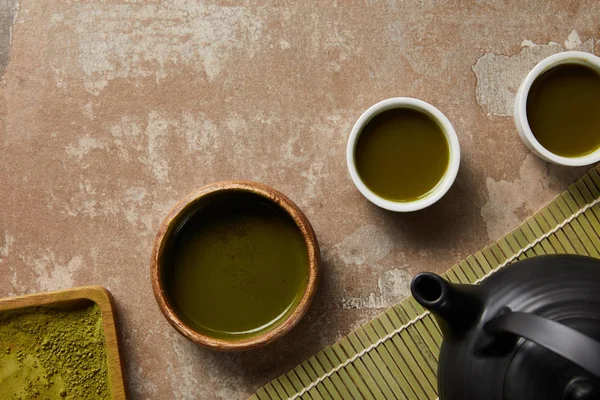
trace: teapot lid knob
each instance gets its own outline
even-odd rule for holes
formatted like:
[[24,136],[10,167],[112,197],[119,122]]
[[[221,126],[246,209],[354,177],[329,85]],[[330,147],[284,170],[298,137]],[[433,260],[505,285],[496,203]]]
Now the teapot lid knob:
[[589,380],[585,378],[576,378],[571,380],[565,389],[564,400],[592,400],[600,398],[600,388],[596,386]]

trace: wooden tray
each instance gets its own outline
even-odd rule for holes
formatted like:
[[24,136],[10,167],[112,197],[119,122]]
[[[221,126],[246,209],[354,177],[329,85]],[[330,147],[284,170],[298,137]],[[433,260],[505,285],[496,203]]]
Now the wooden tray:
[[67,308],[91,301],[97,304],[101,311],[103,329],[105,338],[109,381],[110,379],[112,400],[126,400],[127,396],[123,376],[123,369],[117,337],[114,305],[110,292],[102,286],[86,286],[57,291],[25,295],[0,299],[0,312],[30,307],[40,307]]

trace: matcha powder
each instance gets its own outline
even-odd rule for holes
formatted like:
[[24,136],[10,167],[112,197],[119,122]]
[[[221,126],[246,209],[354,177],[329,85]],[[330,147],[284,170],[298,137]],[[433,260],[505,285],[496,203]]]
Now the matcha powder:
[[0,400],[26,400],[30,399],[43,400],[53,399],[84,400],[110,399],[110,387],[108,382],[107,361],[100,309],[95,304],[82,308],[70,309],[46,308],[42,307],[0,312]]

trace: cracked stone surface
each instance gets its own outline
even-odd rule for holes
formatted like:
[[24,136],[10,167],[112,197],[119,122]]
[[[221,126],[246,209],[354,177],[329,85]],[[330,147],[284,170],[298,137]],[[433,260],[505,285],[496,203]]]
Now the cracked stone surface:
[[[116,298],[131,399],[241,399],[406,296],[411,275],[426,270],[439,272],[511,230],[554,197],[586,170],[551,166],[529,153],[519,140],[512,118],[512,99],[522,78],[534,64],[549,54],[574,49],[600,54],[600,9],[596,1],[552,1],[544,3],[496,0],[462,3],[432,0],[331,2],[146,0],[68,1],[1,0],[0,11],[0,297],[91,284],[107,286]],[[149,278],[150,249],[158,224],[179,198],[203,184],[231,178],[261,181],[287,194],[305,211],[319,237],[323,258],[323,279],[314,305],[295,331],[265,349],[235,354],[215,353],[195,346],[175,332],[162,317],[153,298]],[[375,208],[353,186],[345,166],[345,143],[356,118],[374,102],[393,96],[417,97],[436,105],[454,123],[462,149],[461,168],[455,185],[439,203],[424,211],[402,215]]]

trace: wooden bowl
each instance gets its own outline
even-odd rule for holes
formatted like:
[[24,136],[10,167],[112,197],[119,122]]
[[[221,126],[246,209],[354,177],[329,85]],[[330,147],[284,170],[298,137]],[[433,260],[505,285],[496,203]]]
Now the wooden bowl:
[[[160,226],[153,247],[151,263],[151,275],[152,285],[156,300],[167,321],[180,333],[194,343],[213,349],[223,351],[237,351],[258,348],[274,341],[289,332],[299,321],[309,308],[317,288],[319,277],[320,252],[316,236],[308,220],[302,211],[287,197],[281,193],[265,185],[248,181],[224,181],[207,185],[189,194],[178,203],[169,213]],[[216,193],[250,193],[258,195],[281,208],[294,220],[306,243],[308,254],[308,282],[304,294],[293,312],[282,322],[271,329],[259,335],[239,340],[225,340],[212,337],[193,329],[180,318],[170,303],[162,278],[165,270],[169,266],[163,265],[162,256],[168,239],[181,223],[181,217],[189,211],[189,206],[206,197]]]

